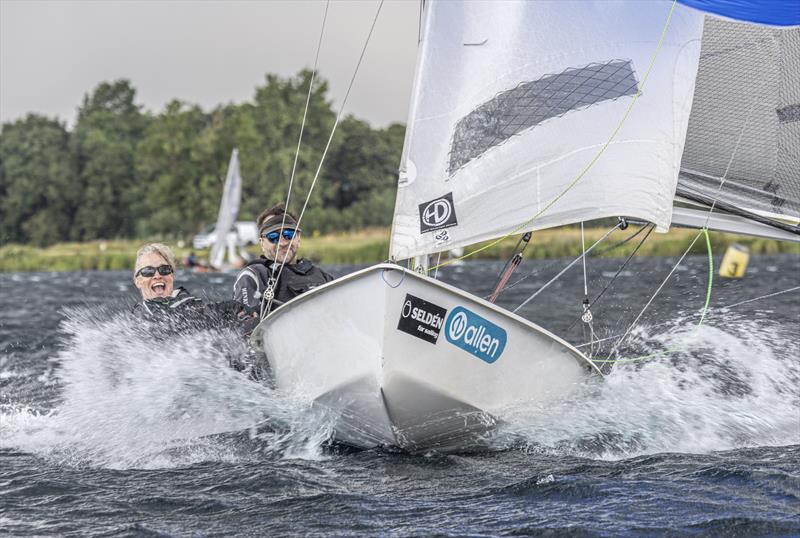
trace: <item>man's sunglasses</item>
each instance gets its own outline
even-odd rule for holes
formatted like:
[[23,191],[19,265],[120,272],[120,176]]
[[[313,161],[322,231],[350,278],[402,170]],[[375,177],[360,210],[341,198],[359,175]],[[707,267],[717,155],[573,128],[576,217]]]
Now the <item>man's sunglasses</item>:
[[294,238],[297,233],[295,229],[284,229],[281,233],[274,231],[266,233],[261,236],[266,239],[273,244],[277,244],[281,236],[288,241],[290,241]]
[[157,267],[149,266],[145,266],[140,269],[136,272],[135,277],[140,275],[147,278],[152,278],[157,272],[164,277],[173,273],[173,268],[169,265],[165,264]]

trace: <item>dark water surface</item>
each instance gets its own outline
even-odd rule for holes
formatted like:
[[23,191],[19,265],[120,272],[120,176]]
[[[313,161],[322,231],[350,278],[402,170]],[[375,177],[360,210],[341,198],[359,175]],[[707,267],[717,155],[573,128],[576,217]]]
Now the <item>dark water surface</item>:
[[[800,536],[800,290],[736,304],[800,285],[800,256],[780,255],[755,257],[745,280],[714,280],[709,314],[698,324],[707,289],[707,258],[688,257],[613,357],[621,359],[604,381],[589,381],[577,396],[544,409],[523,406],[507,410],[493,450],[478,454],[412,456],[383,450],[358,451],[325,443],[330,425],[310,412],[307,405],[249,381],[226,366],[226,357],[245,349],[238,336],[215,327],[180,336],[150,336],[124,312],[136,299],[127,272],[0,274],[0,535],[25,536],[407,535],[748,536]],[[596,339],[622,335],[674,264],[675,259],[635,259],[593,309]],[[583,295],[582,270],[578,266],[520,312],[577,345],[589,340],[589,328],[579,320]],[[440,278],[481,295],[489,294],[502,263],[474,262],[441,270]],[[512,279],[537,271],[501,296],[499,303],[514,308],[567,263],[525,262]],[[213,299],[228,298],[233,275],[178,275],[178,282]],[[589,261],[589,297],[594,297],[615,273],[621,260]],[[607,358],[617,339],[594,345],[593,357]],[[265,420],[283,425],[279,429],[254,428]],[[334,267],[334,274],[346,274],[354,267]]]

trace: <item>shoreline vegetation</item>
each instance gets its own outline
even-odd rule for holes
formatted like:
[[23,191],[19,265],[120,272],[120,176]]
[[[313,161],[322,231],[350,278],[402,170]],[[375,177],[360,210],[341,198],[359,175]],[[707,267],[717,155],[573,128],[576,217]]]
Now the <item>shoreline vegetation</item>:
[[[0,245],[0,272],[39,272],[95,270],[129,270],[134,266],[136,250],[149,240],[100,240],[80,243],[60,243],[44,248],[26,245]],[[389,228],[371,228],[360,231],[304,236],[300,254],[323,265],[351,264],[355,265],[377,263],[388,259]],[[525,259],[574,258],[581,253],[581,236],[579,227],[572,226],[535,232],[525,254]],[[748,247],[752,254],[800,253],[799,244],[714,232],[710,232],[712,248],[715,257],[721,257],[729,245],[736,243]],[[680,256],[698,234],[697,230],[677,229],[665,234],[653,233],[638,251],[637,256]],[[605,250],[635,233],[638,227],[631,225],[626,231],[616,231],[597,249],[603,257],[629,256],[641,239],[641,235],[618,248]],[[506,260],[512,256],[519,236],[514,235],[466,259],[495,259]],[[208,250],[193,250],[190,245],[181,247],[179,241],[155,238],[172,247],[182,268],[182,261],[192,250],[201,259],[207,258]],[[586,228],[585,233],[586,248],[590,246],[606,232],[608,228]],[[696,241],[691,254],[706,254],[705,241]],[[487,242],[464,249],[466,255],[491,242]],[[260,252],[257,245],[250,245],[247,250],[256,257]],[[442,262],[447,259],[446,253],[442,254]]]

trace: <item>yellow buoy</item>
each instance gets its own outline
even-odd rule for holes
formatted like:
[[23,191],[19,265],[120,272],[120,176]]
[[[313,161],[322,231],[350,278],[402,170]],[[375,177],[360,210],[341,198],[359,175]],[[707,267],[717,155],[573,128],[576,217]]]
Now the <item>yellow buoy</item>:
[[737,244],[733,244],[728,247],[725,253],[720,266],[719,273],[720,277],[737,279],[744,277],[749,260],[750,253],[749,249],[745,246]]

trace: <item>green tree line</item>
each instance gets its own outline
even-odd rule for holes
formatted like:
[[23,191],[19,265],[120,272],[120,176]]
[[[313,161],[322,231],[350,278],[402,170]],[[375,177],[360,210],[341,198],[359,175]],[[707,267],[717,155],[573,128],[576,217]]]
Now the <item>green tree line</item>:
[[[56,242],[119,238],[186,237],[215,222],[231,150],[238,147],[243,184],[240,220],[253,219],[266,207],[285,200],[295,155],[311,74],[305,70],[290,78],[267,75],[263,85],[256,87],[252,101],[220,106],[211,111],[174,99],[159,115],[146,112],[136,102],[136,91],[128,79],[101,83],[83,99],[71,131],[60,121],[34,114],[0,127],[0,244],[21,243],[45,246]],[[340,122],[304,217],[304,226],[324,233],[390,224],[405,126],[396,123],[385,129],[375,129],[365,122],[349,115]],[[336,117],[325,81],[317,77],[310,101],[289,210],[299,214],[309,190]]]

